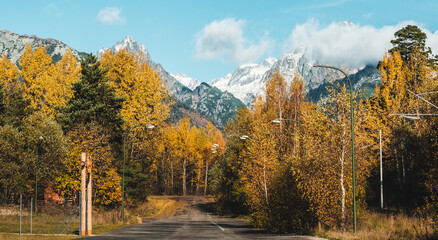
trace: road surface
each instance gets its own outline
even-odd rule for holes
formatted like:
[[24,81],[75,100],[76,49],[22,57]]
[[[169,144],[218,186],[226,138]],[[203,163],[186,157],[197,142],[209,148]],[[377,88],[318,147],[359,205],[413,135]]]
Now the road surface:
[[151,239],[155,240],[162,239],[277,239],[310,240],[321,240],[321,238],[305,236],[279,235],[268,234],[262,230],[257,230],[252,228],[248,221],[232,218],[218,216],[213,214],[210,204],[203,203],[202,197],[188,197],[184,199],[190,203],[183,214],[164,219],[156,220],[143,220],[143,224],[130,226],[100,235],[82,238],[81,239],[99,240],[128,239]]

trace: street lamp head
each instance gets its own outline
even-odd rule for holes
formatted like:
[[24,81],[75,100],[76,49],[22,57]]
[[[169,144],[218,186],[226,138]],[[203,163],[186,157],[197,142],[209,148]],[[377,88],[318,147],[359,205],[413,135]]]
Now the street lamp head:
[[279,124],[281,123],[282,119],[281,118],[277,118],[273,120],[272,123]]
[[41,136],[40,135],[38,139],[41,141],[43,140],[43,137]]
[[151,124],[146,124],[146,127],[149,129],[153,129],[155,126]]
[[417,116],[402,115],[399,116],[402,117],[413,120],[418,120],[421,118]]
[[245,140],[250,137],[246,135],[243,135],[240,137],[241,140]]
[[420,118],[419,116],[422,114],[391,114],[391,116],[397,116],[402,117],[408,119],[415,120],[419,120]]

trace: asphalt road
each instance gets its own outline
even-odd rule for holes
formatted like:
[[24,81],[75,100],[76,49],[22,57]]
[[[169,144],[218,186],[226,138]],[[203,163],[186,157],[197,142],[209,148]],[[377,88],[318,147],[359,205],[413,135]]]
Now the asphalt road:
[[164,219],[156,220],[143,220],[143,224],[130,226],[100,235],[82,238],[81,239],[99,240],[100,239],[110,240],[117,239],[151,239],[155,240],[160,239],[272,239],[317,240],[321,240],[321,238],[311,237],[307,236],[279,235],[268,234],[262,230],[253,229],[248,221],[233,218],[221,217],[213,214],[210,205],[202,203],[202,198],[198,197],[187,197],[185,200],[189,202],[189,206],[183,214]]

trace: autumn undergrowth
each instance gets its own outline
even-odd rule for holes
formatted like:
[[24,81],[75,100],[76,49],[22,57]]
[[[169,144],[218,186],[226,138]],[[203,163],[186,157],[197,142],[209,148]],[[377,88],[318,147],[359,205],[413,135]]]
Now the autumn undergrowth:
[[357,232],[354,234],[351,229],[343,233],[340,229],[335,229],[325,230],[320,227],[315,231],[316,235],[329,239],[340,239],[344,240],[357,239],[384,240],[395,239],[406,240],[410,239],[427,240],[438,239],[438,232],[437,225],[433,223],[430,217],[420,218],[413,216],[408,216],[405,214],[390,214],[371,212],[364,213],[366,214],[358,219]]
[[[75,214],[58,230],[56,235],[51,235],[58,227],[73,211],[76,208],[72,206],[42,206],[37,214],[32,216],[32,231],[33,235],[30,235],[30,208],[23,208],[22,213],[22,224],[21,229],[22,235],[17,235],[20,231],[20,212],[19,206],[13,205],[4,205],[0,207],[0,239],[68,239],[77,238],[79,222],[77,217],[68,228],[64,229],[73,219],[77,215]],[[135,204],[125,208],[125,222],[121,221],[121,209],[107,209],[100,207],[93,208],[93,234],[99,234],[114,230],[128,225],[141,223],[141,218],[162,218],[171,216],[183,210],[185,206],[184,202],[161,196],[148,197],[148,201]],[[58,235],[64,230],[63,235]]]

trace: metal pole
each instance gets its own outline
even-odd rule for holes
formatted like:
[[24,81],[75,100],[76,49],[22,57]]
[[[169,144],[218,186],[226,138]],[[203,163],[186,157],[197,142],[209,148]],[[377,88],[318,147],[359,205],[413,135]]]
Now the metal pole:
[[35,213],[37,213],[37,175],[38,171],[36,170],[38,170],[37,165],[38,167],[38,157],[39,153],[38,144],[37,145],[37,157],[35,163]]
[[35,165],[35,214],[37,211],[37,175],[38,171],[36,170],[38,170],[37,165],[38,167],[39,150],[39,143],[41,140],[42,142],[43,138],[42,136],[39,136],[39,141],[37,144],[37,153]]
[[354,147],[354,120],[353,99],[353,92],[352,83],[348,75],[342,70],[338,68],[330,66],[320,65],[314,65],[314,67],[318,67],[334,69],[339,71],[343,73],[349,82],[350,88],[350,99],[351,119],[351,125],[352,145],[352,178],[353,186],[353,217],[354,233],[358,232],[357,231],[357,220],[356,199],[356,179],[355,168]]
[[383,210],[383,181],[383,177],[382,160],[382,145],[381,130],[379,130],[379,136],[380,152],[380,184],[381,200],[381,210]]
[[124,178],[125,180],[125,147],[126,139],[127,135],[131,129],[131,128],[125,133],[124,137],[123,146],[123,158],[122,181],[122,206],[121,215],[122,223],[124,220],[124,197],[125,183]]
[[19,232],[20,236],[22,232],[22,194],[20,194],[20,234]]
[[33,213],[32,215],[33,209],[31,208],[33,208],[32,204],[33,206],[33,198],[31,198],[31,207],[30,212],[31,216],[30,223],[30,234],[32,234],[32,218],[33,216],[32,217]]

